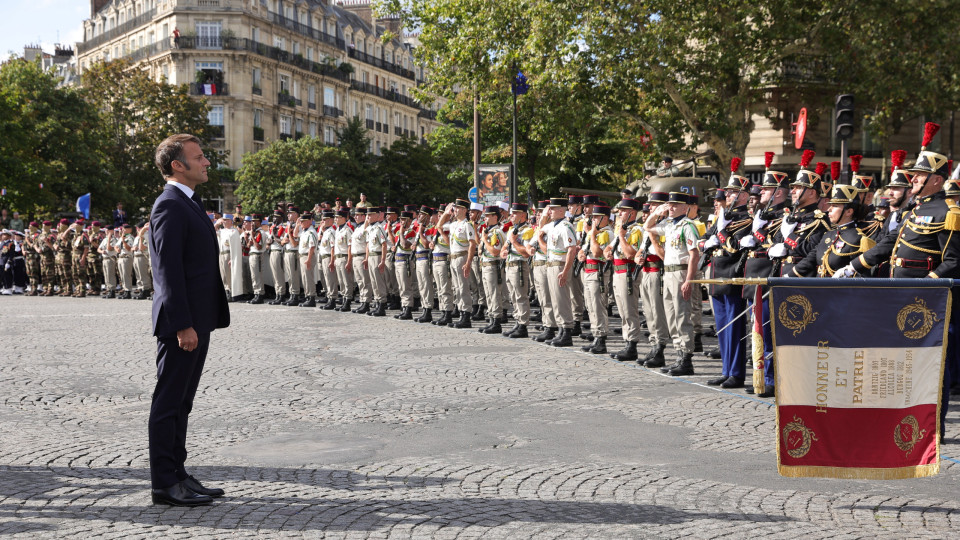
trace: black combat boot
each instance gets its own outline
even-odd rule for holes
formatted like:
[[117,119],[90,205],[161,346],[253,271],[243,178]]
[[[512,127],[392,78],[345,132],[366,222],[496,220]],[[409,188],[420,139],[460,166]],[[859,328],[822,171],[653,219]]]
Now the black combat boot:
[[491,323],[487,327],[482,330],[482,333],[487,334],[495,334],[502,333],[502,326],[500,321],[498,317],[490,317]]
[[432,314],[432,309],[424,306],[422,313],[419,318],[413,319],[418,323],[425,323],[433,321]]
[[555,338],[558,330],[558,328],[554,327],[545,327],[543,331],[532,339],[538,342],[545,342],[551,340]]
[[446,326],[451,322],[452,318],[452,312],[448,310],[443,310],[441,314],[440,318],[431,323],[438,326]]
[[615,353],[610,353],[610,357],[619,361],[635,361],[637,358],[637,342],[633,341],[627,341],[623,349]]
[[565,328],[561,328],[558,336],[552,340],[547,342],[546,343],[552,346],[557,347],[568,347],[573,345],[572,336],[572,329]]
[[284,300],[284,295],[281,293],[277,293],[279,294],[276,294],[274,299],[267,303],[270,305],[279,305],[283,304]]
[[262,304],[264,303],[263,298],[263,296],[259,294],[255,294],[253,298],[246,303],[253,304]]
[[468,329],[472,327],[471,318],[470,314],[466,312],[462,312],[459,320],[451,323],[451,327],[462,329]]
[[337,303],[335,298],[331,295],[329,295],[327,303],[321,308],[324,310],[333,310],[337,308]]
[[401,312],[397,318],[400,320],[413,320],[412,312],[412,308],[408,306],[402,308]]
[[502,325],[502,324],[506,324],[508,322],[508,318],[507,311],[503,310],[499,316],[497,318],[498,322]]
[[388,295],[387,308],[393,310],[398,310],[402,309],[401,301],[399,295]]
[[485,330],[491,326],[492,326],[494,318],[487,318],[486,320],[487,324],[484,326],[478,329],[479,334],[480,333],[485,333]]
[[694,335],[694,347],[693,352],[703,352],[702,334],[698,333]]
[[683,353],[678,351],[678,355],[676,360],[673,364],[665,366],[660,368],[660,372],[665,373],[669,373],[670,370],[680,367],[682,363]]
[[573,336],[580,336],[582,333],[581,321],[575,321],[572,329],[570,329],[570,335]]
[[375,309],[370,312],[369,315],[375,317],[382,317],[386,315],[386,302],[377,302]]
[[506,336],[515,331],[520,325],[518,321],[517,323],[515,323],[513,327],[507,329],[502,331],[502,335]]
[[485,306],[479,305],[474,306],[474,311],[471,317],[471,321],[481,321],[485,320],[486,316],[486,310]]
[[650,368],[663,367],[665,364],[665,359],[664,354],[665,344],[658,344],[652,348],[642,360],[643,361],[637,361],[645,367]]
[[299,303],[297,295],[291,294],[288,300],[282,305],[289,306],[297,306],[300,304]]
[[351,301],[348,297],[344,297],[342,305],[338,308],[337,309],[336,311],[341,312],[350,312],[351,310]]
[[515,339],[518,338],[527,338],[528,334],[527,325],[518,325],[517,329],[516,329],[506,336],[509,338]]
[[606,344],[606,336],[598,336],[594,338],[592,343],[581,347],[581,350],[585,352],[589,352],[593,354],[602,354],[607,353]]
[[694,375],[694,370],[692,362],[693,353],[679,353],[679,364],[676,368],[672,369],[667,373],[671,376],[683,376]]
[[360,314],[365,314],[370,312],[370,306],[369,302],[362,302],[356,309],[352,310],[353,313]]
[[461,313],[458,307],[454,307],[453,311],[451,313],[451,317],[454,319],[459,319],[461,315]]
[[316,307],[316,302],[313,296],[309,296],[303,301],[305,302],[298,303],[299,307],[307,307],[309,308]]

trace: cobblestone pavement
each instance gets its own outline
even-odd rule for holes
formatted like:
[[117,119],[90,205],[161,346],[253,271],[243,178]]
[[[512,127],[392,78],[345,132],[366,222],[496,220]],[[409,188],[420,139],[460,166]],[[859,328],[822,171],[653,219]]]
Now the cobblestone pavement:
[[149,302],[7,297],[0,299],[3,358],[0,366],[0,535],[13,538],[270,537],[347,538],[795,538],[954,537],[960,536],[960,494],[957,490],[958,413],[950,413],[941,474],[933,478],[883,482],[780,478],[776,473],[774,412],[771,401],[715,390],[699,384],[719,372],[719,361],[696,358],[697,375],[680,380],[597,356],[469,331],[315,310],[232,304],[233,327],[215,333],[190,428],[190,471],[204,482],[227,489],[227,496],[208,508],[182,509],[150,505],[146,448],[146,424],[154,377],[154,342],[149,336]]

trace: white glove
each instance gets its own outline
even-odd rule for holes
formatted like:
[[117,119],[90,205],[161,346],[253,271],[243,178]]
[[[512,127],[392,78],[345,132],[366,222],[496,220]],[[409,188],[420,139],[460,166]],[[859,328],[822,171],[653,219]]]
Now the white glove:
[[752,248],[757,246],[757,240],[751,235],[744,237],[740,239],[739,243],[741,247],[746,248]]
[[718,215],[717,219],[716,228],[717,231],[723,231],[732,220],[726,218],[725,213],[725,209],[721,208]]
[[780,233],[784,239],[788,238],[794,231],[798,227],[799,222],[790,222],[786,219],[784,219],[781,224]]
[[712,235],[706,242],[703,247],[704,250],[710,249],[719,246],[720,242],[719,238],[715,235]]
[[835,278],[848,278],[853,276],[857,274],[856,270],[854,269],[852,265],[848,265],[836,271],[833,276]]
[[752,232],[756,232],[760,229],[767,225],[769,222],[761,218],[761,212],[757,212],[754,218],[752,228]]
[[787,252],[786,246],[782,243],[778,243],[771,247],[768,251],[768,258],[780,258],[786,256]]

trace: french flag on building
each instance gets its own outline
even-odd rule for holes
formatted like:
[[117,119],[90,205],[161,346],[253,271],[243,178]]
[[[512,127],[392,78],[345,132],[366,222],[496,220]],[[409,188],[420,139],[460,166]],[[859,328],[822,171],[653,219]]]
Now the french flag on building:
[[777,448],[779,473],[784,476],[872,479],[892,479],[930,476],[939,473],[939,418],[952,280],[922,279],[911,280],[829,279],[771,279],[770,318],[773,327],[777,398]]

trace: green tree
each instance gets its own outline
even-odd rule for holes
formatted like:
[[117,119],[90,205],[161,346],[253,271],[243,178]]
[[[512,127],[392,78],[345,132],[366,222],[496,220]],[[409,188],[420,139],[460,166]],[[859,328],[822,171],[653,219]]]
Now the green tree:
[[275,141],[263,150],[245,155],[241,166],[236,173],[237,188],[236,193],[249,211],[260,213],[270,213],[278,201],[292,202],[302,208],[311,208],[319,201],[332,199],[357,189],[352,177],[343,173],[355,169],[352,158],[339,148],[327,146],[317,137],[305,137],[298,140]]
[[0,149],[0,185],[7,193],[0,204],[33,216],[51,216],[58,212],[75,210],[76,197],[89,192],[96,211],[106,208],[95,203],[108,200],[104,194],[109,192],[109,186],[102,182],[102,155],[97,112],[84,99],[84,93],[78,89],[58,86],[59,80],[52,72],[45,72],[37,62],[12,59],[0,66]]
[[187,85],[176,86],[152,80],[147,72],[137,69],[124,59],[111,62],[94,64],[84,71],[82,82],[87,98],[99,111],[106,163],[105,180],[114,187],[114,200],[123,202],[131,209],[145,208],[147,212],[164,184],[154,161],[155,149],[160,142],[171,134],[190,133],[200,137],[207,158],[211,161],[210,181],[197,190],[202,197],[215,197],[221,192],[217,170],[224,158],[216,149],[209,147],[214,131],[207,121],[208,108],[205,100],[196,100],[189,96]]
[[437,161],[428,146],[419,144],[414,138],[403,137],[397,140],[388,148],[383,150],[374,170],[374,176],[385,194],[387,202],[398,204],[425,204],[437,207],[444,203],[448,203],[459,197],[464,197],[473,183],[468,179],[453,181],[449,180],[447,174],[437,166]]

